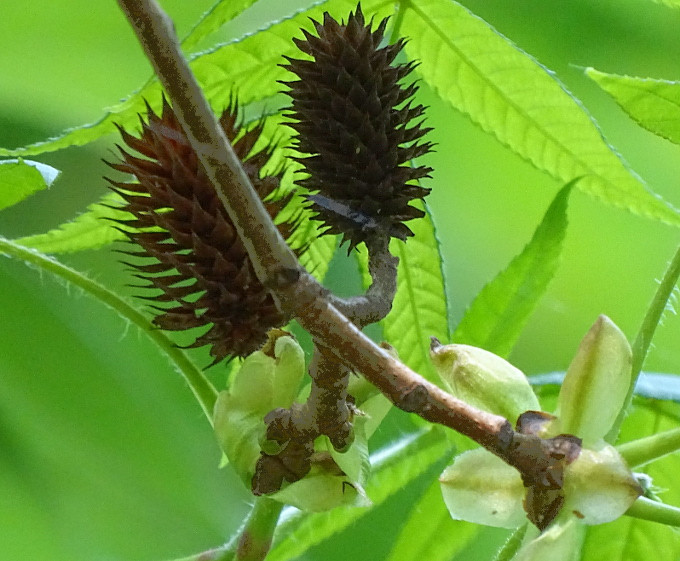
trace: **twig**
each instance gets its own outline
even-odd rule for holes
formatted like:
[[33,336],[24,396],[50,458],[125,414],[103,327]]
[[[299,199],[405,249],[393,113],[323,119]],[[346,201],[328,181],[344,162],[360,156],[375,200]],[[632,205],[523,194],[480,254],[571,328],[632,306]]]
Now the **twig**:
[[154,0],[118,0],[160,78],[191,143],[243,240],[260,282],[271,288],[281,305],[290,307],[301,324],[320,343],[330,350],[335,358],[350,369],[361,373],[403,410],[416,413],[427,420],[445,425],[469,437],[520,470],[526,485],[558,485],[565,456],[537,436],[516,434],[506,419],[477,409],[453,397],[400,363],[368,339],[352,322],[329,303],[322,287],[308,274],[301,269],[295,257],[271,222],[226,138],[222,132],[182,54],[171,22]]
[[239,539],[234,561],[260,561],[265,558],[271,547],[273,536],[283,504],[265,497],[259,497],[256,501]]
[[273,536],[283,504],[265,497],[261,497],[256,499],[252,509],[237,534],[232,537],[229,542],[219,547],[176,560],[174,561],[260,561],[264,559],[271,546]]

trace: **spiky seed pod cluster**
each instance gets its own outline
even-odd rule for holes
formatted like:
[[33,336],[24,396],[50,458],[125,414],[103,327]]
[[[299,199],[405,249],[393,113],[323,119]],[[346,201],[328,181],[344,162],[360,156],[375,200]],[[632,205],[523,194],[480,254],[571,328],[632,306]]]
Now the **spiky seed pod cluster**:
[[[136,156],[119,146],[123,161],[109,164],[114,169],[135,176],[136,181],[126,182],[108,180],[126,203],[125,208],[134,218],[118,221],[129,240],[141,246],[141,250],[124,252],[134,257],[149,258],[142,263],[127,263],[138,272],[136,276],[147,281],[143,288],[159,289],[160,293],[146,298],[163,305],[154,307],[159,313],[153,321],[156,326],[166,330],[183,330],[200,327],[210,327],[190,347],[209,345],[214,364],[230,356],[244,357],[261,347],[270,328],[282,326],[288,319],[277,308],[271,295],[258,280],[244,246],[169,104],[165,100],[160,117],[149,106],[146,121],[140,116],[142,127],[141,135],[136,137],[119,128],[124,144],[144,157]],[[239,127],[236,107],[233,103],[221,116],[220,123],[255,188],[273,219],[289,199],[269,200],[279,186],[279,175],[260,177],[260,171],[270,158],[270,151],[265,149],[255,154],[251,152],[261,132],[260,125],[242,134]],[[281,225],[283,236],[290,234],[291,225]]]
[[313,20],[317,35],[303,30],[306,39],[294,39],[299,49],[313,60],[287,58],[286,68],[298,76],[299,80],[283,82],[289,89],[287,93],[292,99],[291,126],[296,132],[296,149],[307,156],[299,158],[309,176],[298,183],[313,192],[308,198],[317,216],[327,226],[324,233],[341,234],[351,249],[374,234],[387,235],[404,240],[413,233],[403,222],[425,215],[409,203],[428,194],[429,190],[413,183],[433,171],[428,166],[409,167],[409,161],[430,151],[433,144],[420,140],[431,129],[422,127],[423,105],[413,105],[411,98],[418,89],[414,84],[404,87],[399,84],[414,69],[414,63],[392,64],[406,42],[402,38],[393,44],[380,47],[387,23],[386,18],[372,31],[372,22],[366,23],[360,6],[341,24],[325,12],[322,24]]

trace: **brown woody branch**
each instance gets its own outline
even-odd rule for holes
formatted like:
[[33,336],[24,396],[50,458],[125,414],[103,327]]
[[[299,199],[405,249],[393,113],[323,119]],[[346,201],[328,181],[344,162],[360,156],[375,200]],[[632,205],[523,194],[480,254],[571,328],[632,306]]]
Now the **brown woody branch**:
[[477,409],[453,397],[400,363],[366,337],[350,320],[331,305],[322,287],[302,268],[271,222],[224,134],[221,130],[181,51],[171,21],[154,0],[118,0],[140,41],[157,74],[190,141],[243,240],[260,281],[272,289],[281,306],[292,311],[304,328],[340,362],[350,369],[361,373],[401,409],[416,413],[426,420],[447,426],[471,438],[518,469],[530,488],[559,489],[565,457],[559,441],[545,441],[533,435],[525,435],[514,431],[506,419]]

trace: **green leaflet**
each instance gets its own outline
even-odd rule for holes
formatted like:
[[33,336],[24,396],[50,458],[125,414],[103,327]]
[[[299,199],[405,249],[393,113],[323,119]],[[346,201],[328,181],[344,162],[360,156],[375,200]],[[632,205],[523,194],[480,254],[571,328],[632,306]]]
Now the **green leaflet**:
[[504,357],[508,355],[540,298],[545,291],[557,268],[567,227],[567,205],[570,192],[578,179],[569,183],[560,190],[551,204],[533,236],[522,252],[513,259],[506,269],[482,289],[473,301],[455,330],[452,340],[457,343],[463,343],[481,347]]
[[203,39],[220,28],[224,24],[238,15],[254,4],[258,0],[218,0],[201,18],[192,29],[188,35],[182,40],[182,48],[186,51],[190,50]]
[[382,322],[384,338],[395,347],[401,360],[412,369],[432,381],[438,381],[439,377],[431,363],[429,356],[430,337],[434,336],[443,341],[449,341],[448,310],[439,244],[429,211],[424,218],[409,222],[409,226],[415,234],[405,242],[393,240],[391,246],[392,253],[399,257],[397,284],[397,292],[391,311]]
[[126,100],[114,106],[107,109],[103,117],[97,122],[68,129],[58,136],[39,142],[15,149],[8,149],[0,148],[0,156],[19,156],[34,155],[59,150],[71,146],[82,146],[96,140],[105,135],[115,131],[114,122],[131,131],[137,122],[137,114],[145,112],[144,99],[148,100],[149,104],[154,110],[159,111],[161,104],[160,87],[157,81],[153,80],[148,82],[142,89]]
[[676,144],[680,144],[680,82],[645,78],[641,78],[605,73],[590,67],[585,70],[586,75],[593,80],[617,102],[626,113],[642,127]]
[[125,239],[125,235],[119,230],[115,228],[115,224],[108,219],[125,218],[127,214],[123,211],[112,208],[106,205],[119,203],[120,199],[116,194],[109,193],[98,202],[88,206],[86,211],[71,221],[63,224],[45,233],[25,237],[15,240],[18,244],[38,250],[44,253],[52,254],[67,253],[90,249],[96,249],[117,240]]
[[[450,453],[450,445],[439,428],[429,427],[421,432],[407,436],[387,449],[376,454],[371,459],[373,472],[366,487],[366,491],[374,506],[381,504],[389,497],[403,488],[423,473],[436,462]],[[267,557],[267,561],[285,561],[291,559],[297,559],[310,548],[344,529],[368,513],[370,509],[340,507],[328,512],[302,515],[285,516],[292,513],[285,511],[278,528],[273,548]]]
[[45,164],[28,160],[10,160],[0,161],[0,210],[14,205],[36,192],[51,186],[60,173],[57,169]]
[[[302,266],[319,281],[322,281],[328,271],[329,265],[336,250],[337,240],[337,236],[323,236],[314,238],[315,234],[307,233],[308,238],[313,240],[305,251],[300,255],[299,260]],[[310,222],[311,226],[316,231],[316,224]]]
[[361,278],[362,286],[365,291],[372,283],[372,279],[368,269],[368,253],[366,248],[364,244],[359,245],[355,252],[357,263],[358,271]]
[[[343,16],[357,6],[352,0],[330,0],[321,6],[298,12],[271,24],[261,31],[217,46],[210,50],[196,55],[190,60],[190,65],[209,102],[216,111],[221,111],[227,104],[230,96],[234,91],[243,105],[270,97],[282,90],[278,80],[284,80],[290,74],[278,65],[284,61],[282,55],[297,56],[298,51],[291,39],[300,36],[300,27],[310,27],[309,17],[320,19],[324,10],[330,10]],[[29,155],[52,151],[74,145],[79,146],[84,145],[114,131],[114,122],[129,130],[133,128],[139,113],[145,113],[144,98],[155,111],[160,109],[160,85],[153,77],[140,91],[136,92],[123,102],[107,110],[106,114],[98,122],[67,130],[58,137],[12,150],[0,149],[0,156]],[[388,0],[369,0],[361,3],[367,18],[375,14],[381,17],[393,13],[393,4]]]
[[421,0],[402,3],[403,19],[399,33],[410,38],[405,48],[409,58],[421,61],[418,70],[439,95],[538,168],[565,182],[580,176],[579,189],[607,203],[641,215],[675,225],[680,225],[679,212],[652,193],[627,167],[617,154],[603,139],[601,132],[581,105],[550,72],[479,18],[457,3],[447,0]]
[[[589,527],[583,549],[582,561],[595,561],[601,559],[612,561],[642,561],[648,559],[652,551],[656,561],[675,561],[680,550],[680,532],[661,524],[649,522],[625,516],[612,523]],[[636,407],[623,425],[620,441],[626,442],[677,427],[680,422],[680,405],[675,403],[652,401],[646,401],[644,405]],[[656,491],[662,501],[672,505],[680,505],[680,490],[677,485],[677,474],[680,469],[680,455],[672,454],[646,466],[641,470],[651,476],[653,486],[664,491]]]
[[481,526],[461,521],[454,521],[451,517],[443,502],[439,483],[434,480],[421,499],[412,508],[395,542],[387,561],[448,561],[475,539],[481,530]]

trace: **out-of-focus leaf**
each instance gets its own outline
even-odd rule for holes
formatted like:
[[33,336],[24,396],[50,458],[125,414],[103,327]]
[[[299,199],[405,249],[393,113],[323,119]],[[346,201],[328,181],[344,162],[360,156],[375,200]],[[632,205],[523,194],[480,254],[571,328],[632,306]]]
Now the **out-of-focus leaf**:
[[632,364],[628,390],[622,407],[610,431],[605,438],[609,442],[616,442],[619,430],[631,405],[638,378],[652,343],[654,335],[663,318],[665,311],[673,309],[674,293],[680,274],[680,247],[667,267],[667,268],[648,307],[632,346]]
[[513,259],[506,269],[482,289],[473,301],[455,330],[452,338],[454,342],[468,344],[481,347],[501,356],[508,355],[556,271],[558,266],[567,227],[567,203],[575,180],[569,183],[559,191],[531,239],[522,252]]
[[449,334],[447,302],[439,243],[429,211],[425,217],[409,222],[409,227],[414,233],[414,237],[408,239],[406,243],[394,239],[391,245],[392,253],[399,257],[397,281],[397,292],[391,311],[382,322],[384,337],[397,351],[401,360],[415,371],[433,381],[438,381],[438,376],[429,358],[430,337],[434,336],[442,340],[448,340]]
[[15,159],[11,160],[0,161],[0,210],[14,205],[36,192],[51,186],[60,173],[57,169],[42,163],[29,160]]
[[[298,57],[300,53],[291,38],[301,36],[300,27],[311,28],[309,17],[320,20],[324,11],[328,10],[343,17],[357,6],[353,0],[330,0],[321,6],[295,12],[279,21],[271,23],[266,29],[214,47],[210,50],[195,55],[190,61],[190,66],[212,107],[219,112],[228,104],[231,95],[236,93],[242,105],[269,98],[281,90],[281,84],[277,81],[286,79],[289,73],[278,65],[284,62],[283,55]],[[105,115],[97,122],[70,129],[58,137],[12,150],[0,149],[0,156],[30,155],[57,150],[70,146],[82,146],[116,130],[114,122],[131,131],[136,125],[138,113],[145,113],[145,98],[154,110],[158,111],[161,104],[160,85],[154,77],[140,89],[123,102],[108,109]],[[383,0],[363,0],[362,8],[366,16],[384,17],[393,13],[393,5]]]
[[678,0],[654,0],[655,2],[666,5],[667,6],[673,8],[680,8],[680,1]]
[[420,0],[403,4],[400,33],[410,38],[405,48],[409,58],[421,61],[418,70],[439,95],[538,168],[563,181],[569,181],[582,176],[578,184],[579,189],[609,204],[651,218],[675,225],[680,225],[680,213],[648,189],[604,140],[601,132],[583,107],[549,71],[478,17],[456,2],[443,0]]
[[645,78],[641,78],[605,73],[590,67],[585,70],[586,75],[592,79],[618,103],[624,111],[640,125],[649,131],[680,145],[680,82]]
[[0,255],[6,255],[21,260],[27,265],[52,274],[69,285],[76,286],[109,307],[123,319],[137,325],[164,352],[184,378],[196,397],[208,419],[212,422],[212,413],[217,395],[215,388],[205,376],[177,345],[170,341],[164,332],[153,327],[148,318],[113,291],[83,274],[36,250],[21,246],[0,236]]
[[[410,435],[385,449],[378,452],[371,457],[373,470],[365,491],[375,507],[392,495],[403,488],[443,457],[450,453],[450,444],[443,435],[442,430],[428,428],[416,435]],[[340,507],[328,512],[304,515],[296,514],[289,510],[284,511],[273,547],[267,558],[268,561],[283,561],[298,558],[310,548],[338,532],[343,530],[369,512],[368,508],[363,509]]]
[[256,2],[258,0],[218,0],[211,9],[206,12],[183,40],[182,43],[183,50],[190,50],[203,39],[220,28],[222,25],[231,20]]
[[90,249],[96,249],[117,240],[125,239],[125,235],[119,230],[115,228],[115,223],[110,219],[126,218],[128,214],[109,205],[115,206],[121,199],[115,194],[108,194],[98,202],[88,206],[86,211],[75,218],[45,233],[28,236],[15,240],[18,244],[38,250],[44,253],[52,254],[67,253]]
[[449,561],[475,539],[481,530],[481,526],[462,521],[453,520],[445,507],[439,483],[435,481],[427,490],[423,496],[408,513],[408,517],[395,541],[394,545],[387,561]]

